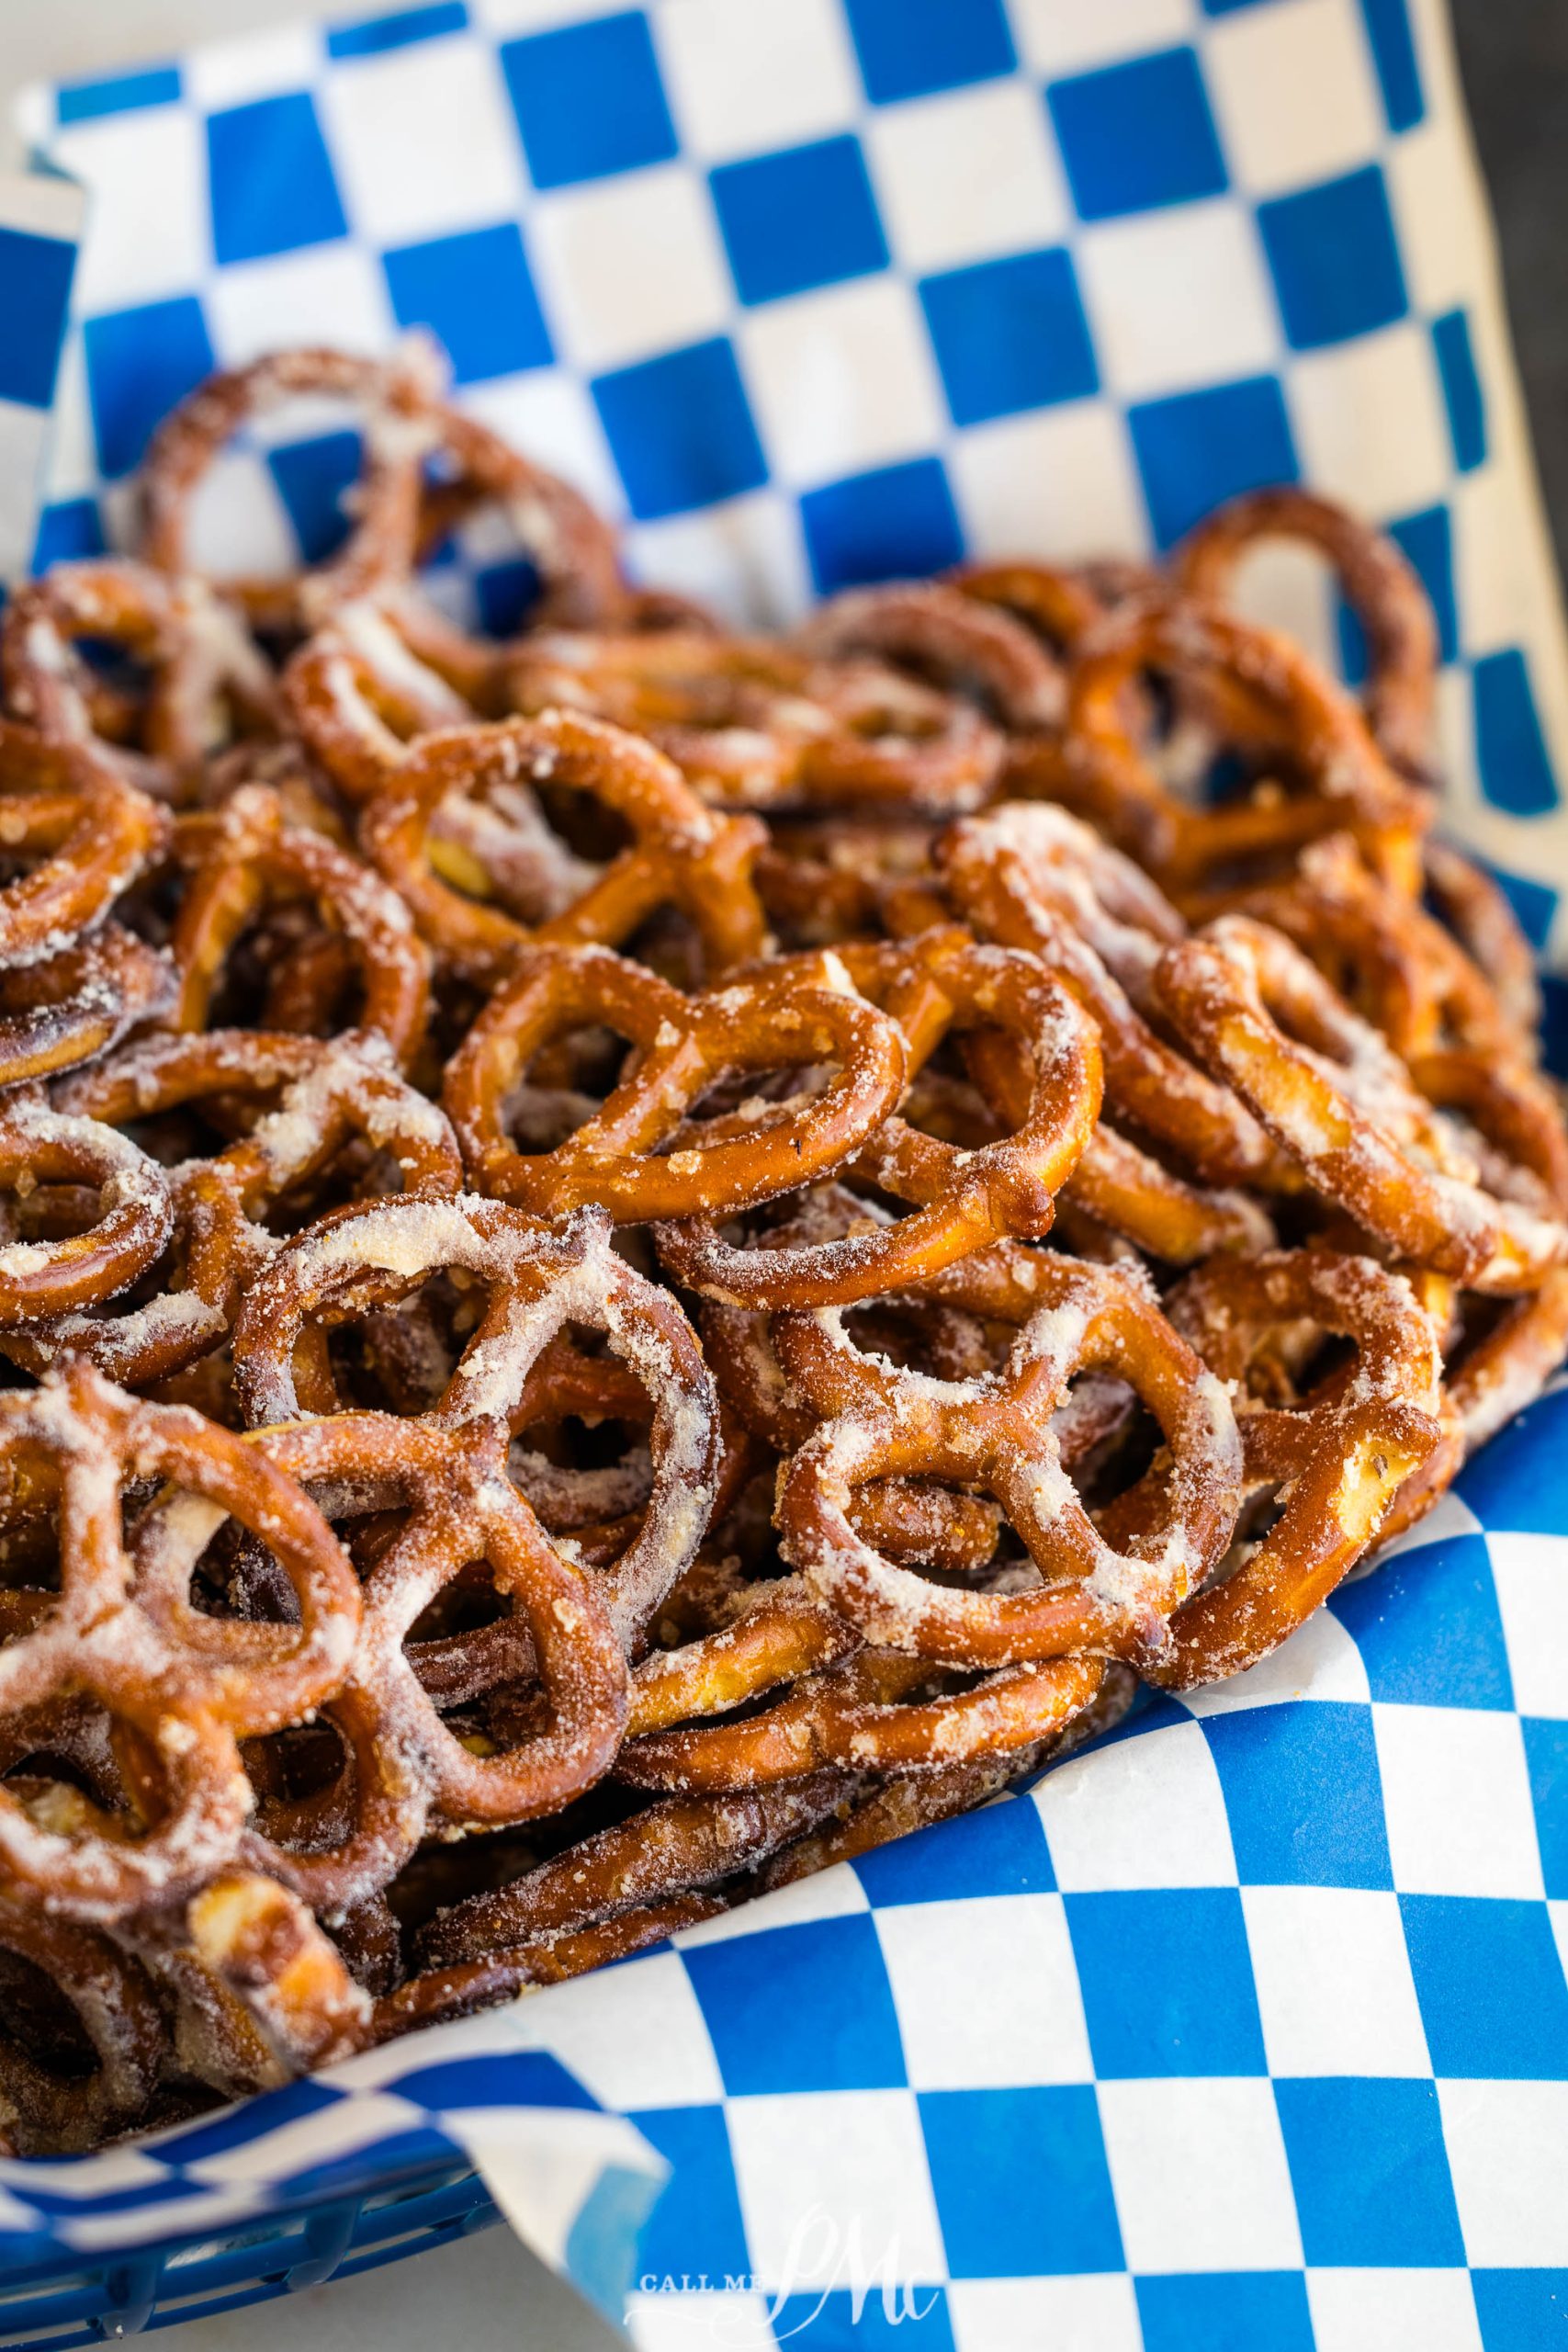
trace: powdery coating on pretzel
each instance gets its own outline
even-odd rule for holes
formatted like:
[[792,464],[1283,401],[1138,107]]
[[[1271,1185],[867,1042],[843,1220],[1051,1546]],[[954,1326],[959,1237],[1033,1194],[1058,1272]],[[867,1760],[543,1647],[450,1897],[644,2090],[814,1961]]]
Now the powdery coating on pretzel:
[[[620,1638],[595,1585],[552,1544],[505,1473],[505,1428],[402,1420],[376,1413],[345,1415],[259,1432],[254,1444],[334,1510],[401,1510],[409,1514],[367,1576],[359,1635],[345,1675],[326,1707],[344,1743],[353,1785],[351,1831],[338,1845],[294,1853],[276,1838],[248,1841],[265,1868],[332,1917],[388,1883],[415,1849],[434,1809],[451,1826],[505,1826],[557,1811],[606,1771],[620,1745],[626,1717],[626,1671]],[[509,1752],[476,1756],[441,1718],[403,1645],[411,1627],[457,1574],[479,1559],[487,1562],[500,1593],[526,1623],[540,1713],[534,1734]]]
[[[1428,815],[1427,800],[1392,770],[1350,700],[1280,634],[1252,628],[1213,607],[1162,599],[1114,610],[1081,641],[1069,678],[1068,707],[1062,741],[1016,752],[1010,776],[1015,792],[1062,802],[1145,865],[1166,890],[1185,904],[1258,862],[1286,860],[1324,832],[1350,830],[1378,867],[1414,896],[1419,883],[1419,841]],[[1288,752],[1303,788],[1288,794],[1273,786],[1229,804],[1204,808],[1176,797],[1129,731],[1128,692],[1145,668],[1220,683],[1247,705],[1248,736]]]
[[911,1067],[917,1070],[949,1030],[1002,1031],[1019,1048],[1029,1096],[1016,1104],[1013,1132],[969,1152],[892,1117],[856,1156],[855,1171],[885,1193],[913,1204],[913,1213],[824,1243],[744,1250],[727,1242],[711,1219],[660,1225],[660,1254],[679,1278],[709,1297],[749,1307],[841,1304],[919,1282],[997,1238],[1048,1232],[1057,1194],[1086,1150],[1100,1103],[1100,1057],[1096,1031],[1075,1002],[1030,956],[976,944],[950,928],[897,947],[849,947],[844,959],[856,986],[884,1006],[909,1040]]
[[[1283,1510],[1261,1543],[1247,1547],[1235,1573],[1187,1602],[1173,1618],[1171,1650],[1145,1668],[1153,1679],[1176,1689],[1234,1675],[1269,1653],[1327,1597],[1371,1542],[1401,1486],[1432,1458],[1441,1441],[1438,1353],[1431,1322],[1404,1279],[1370,1261],[1318,1250],[1300,1250],[1214,1264],[1188,1278],[1167,1301],[1170,1316],[1220,1377],[1244,1389],[1240,1418],[1247,1486],[1278,1485]],[[1279,1333],[1299,1326],[1349,1340],[1357,1350],[1353,1368],[1327,1384],[1322,1396],[1279,1408],[1246,1398],[1246,1375]]]
[[24,1092],[0,1104],[0,1186],[16,1193],[42,1182],[81,1185],[96,1192],[97,1215],[86,1230],[59,1239],[0,1243],[0,1330],[96,1305],[125,1290],[154,1263],[172,1235],[175,1211],[164,1172],[129,1138],[96,1119],[50,1108],[38,1092]]
[[261,1874],[233,1871],[213,1879],[187,1905],[187,1923],[195,1962],[239,2000],[274,2058],[282,2080],[347,2055],[365,2041],[371,2016],[371,2000],[353,1981],[336,1949],[296,1894]]
[[[554,709],[533,718],[436,731],[420,740],[362,812],[359,836],[366,854],[405,900],[424,935],[449,967],[484,985],[502,978],[530,940],[619,945],[660,908],[674,908],[694,927],[710,970],[719,972],[762,951],[767,942],[765,921],[750,882],[750,867],[765,835],[758,820],[716,814],[692,794],[676,767],[649,743],[590,718]],[[588,796],[626,826],[631,838],[568,906],[535,930],[452,888],[432,869],[430,830],[446,797],[492,783],[548,785]]]
[[1568,1252],[1568,1226],[1481,1188],[1394,1056],[1282,935],[1244,917],[1226,917],[1166,954],[1157,978],[1171,1018],[1216,1074],[1225,1079],[1319,1192],[1343,1207],[1397,1256],[1451,1275],[1468,1286],[1496,1293],[1532,1289]]
[[494,1202],[466,1196],[457,1201],[382,1202],[343,1210],[297,1238],[274,1258],[247,1296],[235,1334],[236,1382],[254,1424],[296,1419],[295,1352],[310,1325],[346,1319],[405,1295],[434,1272],[457,1269],[486,1287],[488,1303],[435,1414],[445,1427],[508,1424],[543,1348],[570,1322],[604,1330],[610,1349],[632,1371],[654,1401],[650,1428],[651,1488],[639,1532],[609,1566],[596,1572],[596,1589],[623,1644],[633,1650],[668,1591],[694,1558],[712,1509],[718,1469],[717,1399],[695,1337],[675,1300],[636,1273],[610,1247],[608,1221],[602,1211],[583,1211],[551,1229]]
[[77,944],[106,921],[117,898],[143,872],[165,844],[169,820],[159,805],[116,773],[98,753],[73,744],[52,744],[23,729],[0,721],[0,850],[8,859],[35,860],[25,874],[0,888],[0,969],[41,962]]
[[1368,662],[1362,701],[1370,730],[1392,763],[1417,782],[1427,783],[1438,648],[1436,622],[1421,579],[1394,540],[1332,502],[1292,484],[1247,492],[1217,509],[1197,526],[1173,554],[1171,568],[1178,589],[1201,600],[1224,601],[1247,551],[1264,540],[1282,538],[1303,542],[1323,553],[1332,567],[1341,594],[1355,613],[1366,638]]
[[405,1068],[423,1040],[429,1009],[429,958],[401,899],[357,860],[321,834],[288,822],[276,793],[254,784],[234,791],[216,814],[186,814],[176,824],[173,854],[187,878],[169,940],[180,983],[175,1026],[186,1030],[204,1029],[226,960],[243,932],[270,899],[307,900],[333,936],[343,941],[361,988],[356,1030],[382,1038]]
[[[1241,1453],[1228,1398],[1141,1289],[1123,1276],[1041,1252],[1029,1260],[1027,1276],[1036,1306],[1001,1374],[986,1382],[946,1384],[863,1357],[846,1343],[833,1316],[779,1317],[775,1340],[792,1379],[835,1416],[797,1452],[781,1484],[777,1510],[784,1553],[828,1604],[858,1626],[868,1641],[947,1664],[990,1668],[1082,1652],[1142,1658],[1158,1656],[1167,1617],[1210,1570],[1229,1538],[1239,1496]],[[869,1477],[914,1474],[950,1479],[994,1492],[1042,1574],[1041,1588],[1000,1595],[946,1589],[886,1562],[853,1532],[844,1508],[853,1488]],[[1129,1383],[1159,1421],[1168,1451],[1119,1510],[1128,1531],[1125,1549],[1113,1549],[1092,1522],[1061,1465],[1059,1442],[1051,1424],[1074,1375],[1102,1369]]]
[[381,605],[367,599],[342,605],[295,652],[282,673],[281,692],[292,726],[338,790],[353,803],[372,799],[393,778],[411,754],[411,742],[426,732],[471,721],[472,708],[443,677],[411,652]]
[[[186,579],[191,575],[190,519],[196,494],[220,451],[243,427],[292,397],[326,394],[353,402],[364,411],[365,469],[358,487],[354,525],[344,547],[300,582],[254,583],[247,598],[266,617],[325,615],[337,604],[400,582],[413,566],[422,486],[422,462],[437,437],[433,406],[438,368],[433,345],[410,340],[389,360],[366,359],[325,348],[289,349],[266,356],[243,368],[211,376],[166,417],[150,441],[141,477],[146,518],[140,553],[150,567]],[[245,596],[245,583],[234,583],[235,593]]]
[[[0,1461],[11,1477],[58,1483],[60,1592],[34,1627],[0,1650],[0,1711],[6,1718],[64,1696],[90,1699],[140,1742],[146,1758],[147,1803],[142,1821],[106,1814],[89,1800],[37,1810],[0,1783],[0,1887],[77,1923],[110,1922],[195,1890],[235,1851],[250,1801],[236,1741],[297,1720],[336,1688],[348,1660],[360,1608],[357,1580],[325,1522],[300,1490],[236,1438],[186,1409],[153,1407],[114,1389],[87,1366],[76,1364],[35,1390],[0,1396]],[[260,1536],[292,1589],[297,1623],[223,1621],[195,1610],[188,1598],[189,1575],[210,1536],[230,1514]],[[180,1492],[157,1513],[157,1541],[144,1557],[125,1545],[120,1497],[129,1479],[169,1480]]]
[[196,578],[174,579],[122,558],[55,565],[46,576],[16,589],[0,621],[0,677],[7,710],[51,741],[87,744],[103,732],[95,707],[109,697],[74,650],[77,639],[112,643],[138,660],[151,673],[143,709],[132,715],[141,749],[171,786],[236,732],[235,720],[265,729],[279,716],[274,676],[238,614]]
[[1002,764],[1004,739],[971,705],[872,660],[813,658],[768,642],[683,629],[595,638],[552,631],[521,642],[511,661],[507,685],[513,707],[536,712],[558,707],[590,713],[646,736],[674,761],[701,796],[725,807],[773,811],[797,808],[882,806],[941,814],[975,807],[989,797]]
[[[848,972],[830,956],[795,967],[761,967],[701,996],[686,997],[641,967],[597,948],[534,947],[520,954],[510,980],[493,995],[449,1066],[443,1097],[477,1186],[542,1216],[596,1203],[623,1223],[749,1208],[832,1170],[874,1135],[900,1097],[908,1057],[897,1023],[856,992]],[[590,1025],[604,1026],[636,1048],[629,1069],[602,1106],[551,1151],[522,1152],[507,1134],[507,1106],[541,1048]],[[725,1073],[802,1072],[822,1066],[836,1071],[818,1091],[807,1087],[780,1102],[757,1094],[727,1116],[688,1115]]]
[[161,1019],[173,1008],[177,976],[166,956],[112,922],[43,961],[0,970],[0,1089],[9,1089],[85,1063],[109,1050],[142,1023]]

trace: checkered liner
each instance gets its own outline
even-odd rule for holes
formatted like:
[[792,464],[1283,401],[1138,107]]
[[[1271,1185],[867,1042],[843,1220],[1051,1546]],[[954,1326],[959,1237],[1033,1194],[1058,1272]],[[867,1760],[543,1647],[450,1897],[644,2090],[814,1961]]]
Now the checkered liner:
[[[964,549],[1146,550],[1240,486],[1297,474],[1392,522],[1432,589],[1444,636],[1443,712],[1457,824],[1512,872],[1525,919],[1546,939],[1568,861],[1554,769],[1568,753],[1568,663],[1438,0],[667,0],[646,14],[553,0],[441,0],[396,19],[218,47],[172,66],[29,101],[34,144],[94,198],[62,352],[73,232],[64,182],[0,195],[0,448],[21,463],[59,383],[39,558],[96,549],[125,526],[124,482],[156,417],[211,364],[306,337],[380,348],[405,324],[431,323],[451,352],[461,398],[624,515],[646,573],[765,616],[850,580],[936,568]],[[663,2156],[673,2175],[637,2254],[633,2329],[645,2352],[796,2340],[914,2352],[1225,2347],[1525,2352],[1568,2312],[1568,1587],[1567,1396],[1557,1396],[1496,1442],[1389,1566],[1351,1588],[1266,1668],[1183,1706],[1168,1701],[1039,1786],[497,2017],[443,2030],[149,2144],[73,2165],[0,2165],[0,2267],[130,2247],[392,2177],[449,2145],[468,2151],[525,2235],[604,2300]],[[209,522],[231,556],[321,552],[356,452],[330,414],[226,464]],[[1355,636],[1303,569],[1265,562],[1275,611],[1355,671]],[[514,550],[478,538],[453,555],[448,582],[500,624],[521,587]]]
[[[1226,493],[1297,475],[1392,526],[1429,586],[1443,634],[1442,724],[1457,825],[1509,874],[1532,932],[1545,941],[1568,865],[1568,662],[1480,197],[1438,1],[1258,0],[668,0],[646,12],[569,0],[437,0],[401,15],[330,30],[301,26],[28,102],[33,146],[96,198],[62,367],[39,558],[96,549],[125,522],[122,486],[158,416],[213,365],[299,339],[384,347],[402,325],[434,327],[467,401],[629,522],[632,555],[648,574],[765,617],[852,580],[940,569],[965,549],[1065,554],[1163,548]],[[222,509],[222,543],[286,561],[333,534],[355,447],[333,422],[276,447]],[[0,400],[48,401],[63,277],[39,287],[36,239],[23,253],[0,240],[0,293],[31,325],[0,355]],[[1269,563],[1266,607],[1354,671],[1359,650],[1311,566]],[[518,565],[481,536],[464,564],[489,618],[516,603]]]

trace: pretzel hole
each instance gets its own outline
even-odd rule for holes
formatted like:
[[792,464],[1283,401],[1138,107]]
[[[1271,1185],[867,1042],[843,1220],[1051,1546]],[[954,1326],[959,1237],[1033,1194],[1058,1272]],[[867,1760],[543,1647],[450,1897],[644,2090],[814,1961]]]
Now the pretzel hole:
[[[0,1944],[0,2045],[9,2045],[32,2064],[64,2085],[85,2082],[99,2071],[99,2059],[73,2003],[42,1966]],[[0,2103],[4,2098],[4,2066],[0,2063]]]

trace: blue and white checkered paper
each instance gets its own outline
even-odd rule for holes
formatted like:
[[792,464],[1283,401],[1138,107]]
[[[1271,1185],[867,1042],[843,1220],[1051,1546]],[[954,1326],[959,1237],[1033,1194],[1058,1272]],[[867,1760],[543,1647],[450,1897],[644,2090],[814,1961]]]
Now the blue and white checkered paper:
[[[1515,876],[1519,906],[1543,943],[1568,878],[1568,662],[1482,207],[1438,0],[664,0],[644,12],[552,0],[441,0],[396,18],[273,35],[28,103],[34,148],[88,191],[38,554],[87,552],[125,532],[127,479],[158,415],[210,366],[310,337],[378,350],[408,325],[432,325],[451,352],[459,397],[623,516],[640,569],[763,620],[850,580],[935,569],[966,548],[1062,554],[1160,548],[1230,491],[1295,475],[1393,525],[1432,590],[1443,632],[1442,716],[1454,824]],[[469,2151],[524,2235],[602,2297],[662,2157],[672,2176],[636,2252],[632,2329],[644,2352],[886,2344],[900,2352],[1529,2351],[1568,2323],[1568,1396],[1558,1395],[1498,1442],[1404,1548],[1252,1676],[1139,1720],[1019,1795],[682,1936],[673,1946],[141,2146],[65,2165],[0,2165],[0,2265],[130,2247],[372,2182],[450,2144]],[[224,466],[208,522],[231,563],[321,551],[355,452],[337,416],[298,417]],[[0,289],[34,359],[19,394],[0,360],[0,447],[14,394],[36,430],[50,396],[64,278],[29,292],[0,230]],[[1354,668],[1354,645],[1316,575],[1262,558],[1272,612]],[[514,550],[475,537],[453,570],[497,623],[519,589]]]

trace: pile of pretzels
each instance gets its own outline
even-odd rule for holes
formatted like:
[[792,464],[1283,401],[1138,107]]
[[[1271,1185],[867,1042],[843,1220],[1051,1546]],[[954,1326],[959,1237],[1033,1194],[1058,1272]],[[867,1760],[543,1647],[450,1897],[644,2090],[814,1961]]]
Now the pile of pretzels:
[[[152,440],[135,555],[60,564],[11,595],[0,634],[0,2134],[9,2153],[74,2152],[615,1958],[987,1795],[1116,1721],[1142,1683],[1179,1690],[1256,1666],[1380,1543],[1413,1525],[1568,1351],[1568,1132],[1540,1054],[1533,960],[1498,886],[1434,832],[1432,617],[1393,544],[1299,489],[1247,495],[1203,523],[1164,568],[992,563],[835,596],[788,636],[742,637],[686,599],[630,582],[610,528],[570,490],[446,401],[423,349],[379,360],[288,351],[204,385]],[[342,546],[292,578],[215,580],[197,560],[198,494],[235,435],[323,394],[353,409],[364,457]],[[1248,551],[1283,537],[1325,559],[1368,642],[1361,703],[1229,602]],[[526,628],[504,642],[460,628],[431,595],[429,560],[481,510],[502,516],[538,577]]]

